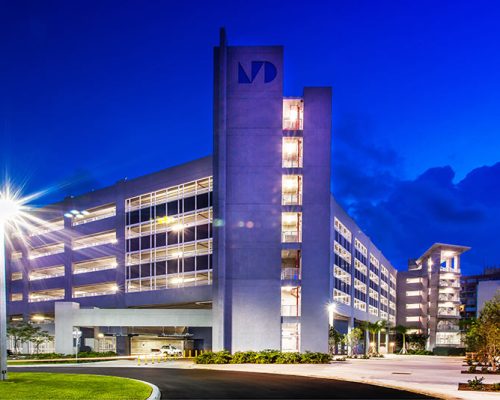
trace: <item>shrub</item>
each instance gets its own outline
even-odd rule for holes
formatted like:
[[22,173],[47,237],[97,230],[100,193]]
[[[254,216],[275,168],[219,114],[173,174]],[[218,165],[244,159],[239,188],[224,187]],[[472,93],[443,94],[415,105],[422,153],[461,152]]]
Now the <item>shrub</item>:
[[63,358],[74,357],[74,355],[70,355],[70,356],[58,353],[41,353],[37,354],[29,355],[26,357],[36,359],[52,359]]
[[409,349],[407,352],[408,355],[432,355],[435,354],[431,351],[419,349],[415,350],[416,349]]
[[104,352],[100,352],[91,351],[87,352],[79,352],[78,354],[78,358],[83,358],[102,357],[112,357],[117,355],[116,352],[110,351]]
[[318,364],[328,363],[331,359],[331,357],[329,354],[318,352],[306,352],[302,354],[301,355],[301,363],[305,363]]
[[444,356],[464,356],[465,354],[465,348],[461,348],[441,347],[435,347],[433,351],[434,356],[435,355]]
[[469,365],[468,372],[471,373],[476,372],[476,366],[472,365],[470,367]]
[[346,361],[347,356],[346,358],[345,356],[343,357],[338,357],[333,360],[335,361]]
[[280,351],[271,349],[267,349],[257,353],[255,357],[255,363],[260,364],[264,364],[275,363],[277,358],[280,354]]
[[231,354],[227,351],[220,351],[218,352],[206,352],[195,357],[195,363],[200,364],[228,364],[231,360]]
[[[281,351],[268,349],[258,352],[251,351],[241,352],[237,352],[232,356],[228,351],[210,352],[212,351],[205,352],[195,357],[195,363],[200,364],[211,364],[246,363],[269,364],[275,363],[284,364],[309,363],[319,364],[322,363],[328,363],[331,359],[330,354],[316,352],[296,353],[281,352]],[[345,361],[345,357],[340,360]]]
[[483,383],[484,377],[482,377],[478,379],[476,375],[475,378],[470,380],[468,380],[468,386],[473,390],[482,390],[483,388]]
[[301,354],[296,352],[281,352],[277,357],[275,361],[275,363],[280,364],[294,364],[301,363],[302,359]]
[[359,359],[368,359],[371,357],[367,355],[363,355],[359,357],[361,358]]
[[253,351],[246,351],[244,352],[238,352],[234,353],[230,362],[234,364],[251,363],[255,363],[255,359],[257,355],[257,353]]

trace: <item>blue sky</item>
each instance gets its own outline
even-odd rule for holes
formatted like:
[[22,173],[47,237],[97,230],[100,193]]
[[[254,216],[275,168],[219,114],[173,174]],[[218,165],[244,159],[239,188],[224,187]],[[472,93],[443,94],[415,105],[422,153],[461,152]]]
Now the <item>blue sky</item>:
[[27,190],[32,191],[52,185],[63,186],[46,201],[114,183],[118,179],[140,175],[209,154],[212,150],[212,47],[217,44],[219,26],[226,26],[230,44],[281,44],[285,46],[285,94],[300,95],[303,86],[331,85],[334,93],[333,124],[333,191],[338,199],[400,270],[409,258],[418,256],[434,241],[471,245],[474,249],[464,257],[465,272],[479,272],[483,265],[500,263],[500,252],[496,236],[500,220],[499,172],[500,126],[500,55],[498,51],[500,6],[491,1],[267,1],[250,2],[90,1],[2,1],[0,17],[0,166],[20,181],[27,181]]

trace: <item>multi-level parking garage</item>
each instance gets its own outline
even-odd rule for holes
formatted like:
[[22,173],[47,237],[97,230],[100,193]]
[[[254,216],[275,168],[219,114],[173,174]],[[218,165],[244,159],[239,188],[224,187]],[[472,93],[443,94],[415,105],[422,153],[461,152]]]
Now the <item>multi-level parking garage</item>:
[[396,312],[396,270],[337,203],[330,192],[331,88],[305,88],[301,96],[283,97],[283,47],[228,47],[224,36],[215,51],[214,114],[214,155],[131,180],[123,180],[112,186],[46,206],[39,211],[40,222],[20,237],[14,237],[8,251],[9,298],[8,311],[11,319],[31,319],[55,334],[55,351],[68,353],[73,351],[73,328],[83,331],[82,345],[99,349],[116,349],[119,353],[147,352],[164,344],[172,344],[182,348],[207,348],[237,350],[276,348],[291,351],[327,351],[329,323],[346,332],[361,321],[382,319],[394,324]]

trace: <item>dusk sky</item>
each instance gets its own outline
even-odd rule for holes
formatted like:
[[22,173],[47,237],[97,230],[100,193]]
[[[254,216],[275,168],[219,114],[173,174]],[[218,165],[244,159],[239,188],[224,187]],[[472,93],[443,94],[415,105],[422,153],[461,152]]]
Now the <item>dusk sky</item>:
[[26,192],[56,187],[43,201],[48,202],[111,184],[120,179],[137,177],[212,153],[212,51],[217,44],[219,27],[226,26],[230,45],[285,45],[285,95],[300,95],[304,86],[333,86],[333,171],[332,188],[334,195],[399,270],[406,268],[407,259],[421,255],[434,241],[472,246],[472,250],[463,256],[463,273],[479,273],[483,266],[500,264],[499,226],[500,220],[500,7],[495,1],[254,1],[250,2],[228,1],[172,2],[166,1],[0,1],[0,166],[19,184],[26,183]]

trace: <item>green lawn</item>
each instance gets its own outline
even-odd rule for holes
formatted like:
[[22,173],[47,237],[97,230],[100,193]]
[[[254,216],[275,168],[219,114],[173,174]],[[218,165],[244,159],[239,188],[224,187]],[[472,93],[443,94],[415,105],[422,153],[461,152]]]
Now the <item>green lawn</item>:
[[85,400],[89,399],[96,400],[146,400],[151,393],[151,387],[145,384],[125,378],[106,376],[78,374],[15,372],[9,372],[7,381],[0,382],[0,400],[22,400],[26,399],[55,400]]

